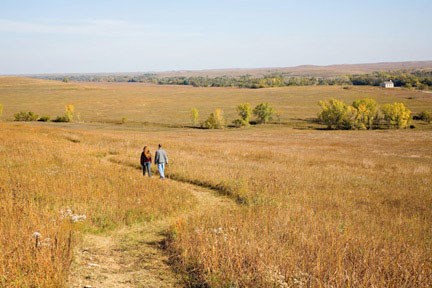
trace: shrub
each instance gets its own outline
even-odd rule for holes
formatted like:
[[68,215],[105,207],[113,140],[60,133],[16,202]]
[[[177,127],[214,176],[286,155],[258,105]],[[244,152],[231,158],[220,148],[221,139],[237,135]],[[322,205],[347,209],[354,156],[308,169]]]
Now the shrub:
[[355,109],[351,106],[347,106],[343,101],[332,98],[326,101],[320,101],[319,104],[321,106],[322,110],[318,115],[320,122],[326,125],[328,129],[352,129],[354,125],[355,117]]
[[190,114],[192,125],[194,125],[198,124],[199,112],[197,108],[192,108]]
[[33,112],[29,111],[30,112],[25,112],[21,111],[21,112],[14,114],[14,121],[37,121],[39,116]]
[[71,104],[69,104],[65,106],[65,112],[64,116],[58,116],[52,121],[55,122],[70,122],[73,120],[74,116],[74,106]]
[[48,122],[50,120],[50,116],[41,116],[38,120],[38,121],[43,122]]
[[222,109],[218,108],[212,113],[211,113],[208,119],[202,123],[202,127],[204,128],[211,129],[220,129],[224,128],[225,124],[225,120],[223,116],[223,112]]
[[428,123],[431,123],[432,121],[432,113],[427,111],[421,111],[423,112],[419,113],[412,118],[415,120],[419,120],[424,121]]
[[253,112],[254,114],[257,118],[257,122],[260,123],[266,123],[270,120],[272,120],[272,118],[274,111],[272,107],[267,103],[261,103],[254,108]]
[[252,111],[251,106],[249,103],[243,103],[237,106],[237,111],[240,117],[240,119],[237,119],[233,121],[233,124],[237,127],[247,126],[251,125],[249,124]]
[[420,90],[428,90],[429,88],[430,87],[426,84],[421,83],[417,85],[417,89]]
[[390,127],[402,128],[406,128],[409,124],[411,119],[411,112],[408,108],[407,109],[403,103],[396,103],[392,104],[386,104],[382,106],[381,110],[384,116],[384,120],[388,123]]
[[378,111],[379,113],[379,108],[377,103],[374,99],[368,98],[363,99],[355,100],[352,105],[356,110],[355,123],[356,128],[361,129],[372,129],[375,121],[378,120],[379,116]]
[[65,114],[64,116],[68,121],[65,122],[71,122],[73,120],[74,116],[74,106],[71,104],[69,104],[65,106]]
[[51,121],[56,122],[69,122],[68,118],[67,118],[64,116],[58,116],[53,120]]

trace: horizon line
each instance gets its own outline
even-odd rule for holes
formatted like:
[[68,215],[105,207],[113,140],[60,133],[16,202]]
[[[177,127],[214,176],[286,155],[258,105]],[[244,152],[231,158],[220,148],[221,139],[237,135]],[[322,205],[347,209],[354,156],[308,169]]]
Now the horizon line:
[[157,74],[181,72],[188,72],[225,71],[258,70],[269,69],[273,70],[282,69],[292,69],[306,67],[325,67],[340,66],[359,65],[363,65],[396,64],[412,63],[431,62],[432,65],[432,59],[428,60],[414,60],[392,61],[373,62],[341,63],[323,65],[309,64],[304,64],[292,66],[260,67],[239,67],[215,68],[193,69],[164,70],[133,71],[101,72],[52,72],[30,73],[22,73],[4,74],[0,73],[0,76],[29,76],[52,75],[80,75],[87,74],[85,75],[102,74]]

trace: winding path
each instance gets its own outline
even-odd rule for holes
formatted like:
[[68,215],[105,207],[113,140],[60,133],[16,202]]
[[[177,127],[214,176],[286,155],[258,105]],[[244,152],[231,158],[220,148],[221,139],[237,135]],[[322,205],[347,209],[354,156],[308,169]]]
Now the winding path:
[[109,287],[184,287],[180,276],[175,273],[169,265],[168,256],[163,247],[170,224],[180,217],[186,217],[193,212],[203,212],[222,207],[235,207],[234,201],[226,197],[218,195],[215,191],[195,185],[172,180],[165,181],[173,181],[184,189],[190,191],[198,201],[196,209],[178,216],[166,218],[158,221],[141,223],[114,231],[106,235],[84,235],[83,242],[74,250],[74,261],[71,268],[68,286],[72,288]]

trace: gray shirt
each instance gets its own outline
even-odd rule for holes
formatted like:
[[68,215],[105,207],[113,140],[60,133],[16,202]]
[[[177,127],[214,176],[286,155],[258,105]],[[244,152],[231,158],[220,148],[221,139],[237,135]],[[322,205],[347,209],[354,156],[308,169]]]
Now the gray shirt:
[[168,159],[166,151],[163,149],[161,148],[157,150],[155,154],[155,158],[154,163],[156,164],[160,164],[164,163],[168,164]]

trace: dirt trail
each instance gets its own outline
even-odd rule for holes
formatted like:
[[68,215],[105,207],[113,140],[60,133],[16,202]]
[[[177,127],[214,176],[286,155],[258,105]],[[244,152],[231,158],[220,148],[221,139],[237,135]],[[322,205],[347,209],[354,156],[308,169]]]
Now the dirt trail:
[[[177,218],[167,218],[159,221],[138,224],[130,227],[126,227],[102,236],[94,235],[85,235],[83,241],[76,250],[69,280],[69,287],[166,287],[183,287],[180,277],[174,273],[168,263],[168,257],[162,248],[169,225]],[[207,211],[225,206],[234,207],[234,202],[225,197],[220,196],[208,189],[193,185],[176,181],[176,185],[190,191],[198,201],[197,209],[176,217],[185,217],[190,213]]]

